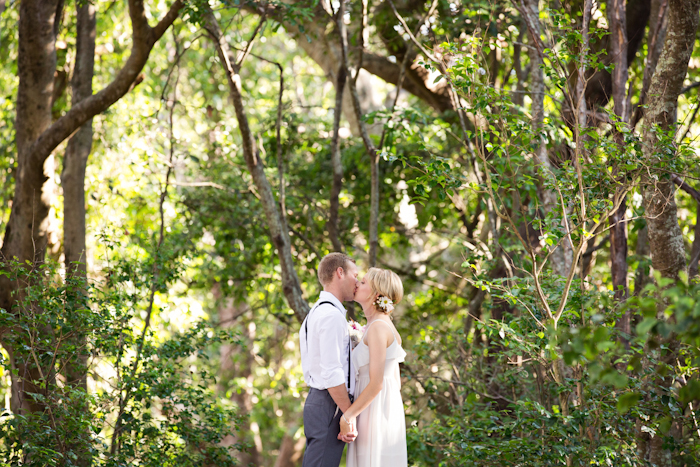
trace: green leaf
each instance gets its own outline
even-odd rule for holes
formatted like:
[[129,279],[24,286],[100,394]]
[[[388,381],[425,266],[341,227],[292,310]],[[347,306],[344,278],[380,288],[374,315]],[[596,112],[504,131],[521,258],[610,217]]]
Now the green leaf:
[[649,333],[659,321],[655,318],[646,318],[636,326],[636,331],[639,336],[643,336]]
[[620,414],[624,414],[628,412],[641,398],[641,394],[634,392],[629,392],[624,394],[623,394],[618,398],[617,405],[617,409]]

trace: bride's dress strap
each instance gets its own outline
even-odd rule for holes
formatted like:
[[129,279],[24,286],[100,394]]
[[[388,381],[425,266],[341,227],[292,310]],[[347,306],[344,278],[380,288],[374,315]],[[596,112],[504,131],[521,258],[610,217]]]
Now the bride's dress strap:
[[381,322],[390,327],[391,329],[392,334],[394,337],[394,341],[398,342],[398,340],[392,326],[388,323],[380,319],[376,319],[369,324],[365,330],[362,341],[363,340],[364,342],[364,336],[366,336],[370,326],[376,322]]

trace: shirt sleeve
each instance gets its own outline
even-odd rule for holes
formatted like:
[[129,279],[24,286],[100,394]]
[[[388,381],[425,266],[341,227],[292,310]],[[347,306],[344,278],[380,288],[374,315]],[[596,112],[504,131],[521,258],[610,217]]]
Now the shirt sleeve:
[[346,372],[344,368],[344,361],[346,350],[343,345],[345,334],[347,330],[343,319],[339,319],[341,316],[324,315],[319,323],[320,357],[321,377],[323,381],[323,385],[327,388],[338,386],[346,383]]

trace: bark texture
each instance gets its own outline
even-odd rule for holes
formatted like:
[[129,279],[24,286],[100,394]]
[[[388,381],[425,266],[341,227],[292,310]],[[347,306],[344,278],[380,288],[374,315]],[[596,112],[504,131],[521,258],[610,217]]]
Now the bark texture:
[[309,310],[309,305],[303,297],[300,282],[295,269],[291,249],[291,244],[287,222],[279,209],[270,184],[265,173],[265,166],[256,147],[254,137],[249,124],[243,101],[241,82],[240,76],[234,67],[230,48],[212,11],[208,10],[204,15],[203,20],[204,26],[217,47],[217,52],[227,78],[230,94],[234,107],[242,138],[244,159],[260,196],[260,200],[265,214],[271,240],[276,249],[280,261],[283,292],[298,321],[302,322]]
[[[654,74],[650,86],[643,130],[643,148],[645,159],[652,163],[662,149],[655,128],[665,132],[671,130],[676,122],[677,100],[681,91],[693,46],[698,25],[698,10],[700,6],[700,0],[669,0],[668,9],[668,27],[665,42]],[[648,228],[648,235],[653,268],[661,273],[663,277],[676,279],[680,271],[686,268],[685,249],[681,230],[678,222],[674,183],[666,176],[661,174],[656,177],[646,175],[644,179],[643,199]]]

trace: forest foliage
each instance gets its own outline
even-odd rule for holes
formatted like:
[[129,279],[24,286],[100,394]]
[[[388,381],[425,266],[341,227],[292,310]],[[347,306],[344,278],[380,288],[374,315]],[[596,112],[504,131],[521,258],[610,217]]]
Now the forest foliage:
[[[700,175],[697,148],[700,71],[698,28],[700,0],[428,1],[124,1],[0,0],[0,361],[3,408],[0,414],[0,466],[300,466],[304,445],[302,410],[306,392],[298,353],[298,326],[320,291],[315,268],[325,253],[345,250],[363,270],[376,265],[400,274],[407,294],[393,316],[409,356],[400,368],[411,466],[525,465],[691,466],[700,458],[700,282]],[[361,309],[349,306],[349,315],[362,323]]]

